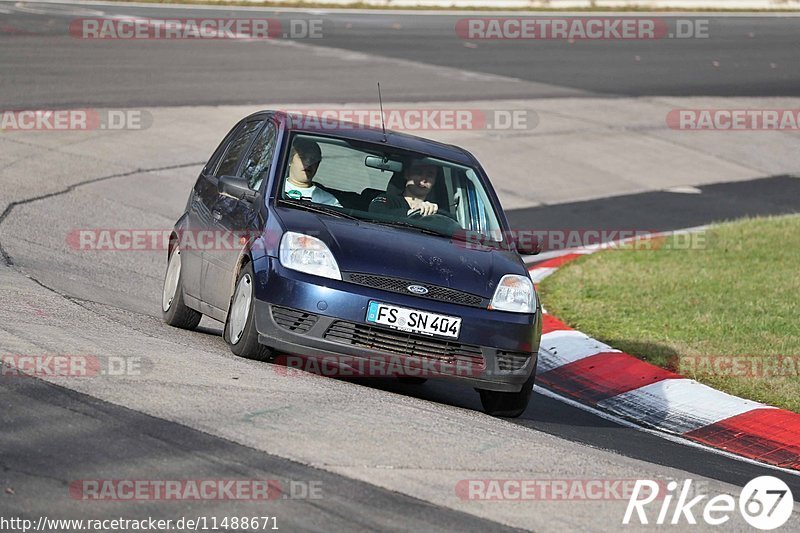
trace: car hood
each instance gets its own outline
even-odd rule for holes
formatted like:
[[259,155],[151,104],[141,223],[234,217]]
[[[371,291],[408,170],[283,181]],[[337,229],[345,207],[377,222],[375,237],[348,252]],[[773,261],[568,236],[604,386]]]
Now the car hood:
[[426,234],[410,229],[389,227],[366,222],[320,215],[298,209],[278,208],[277,212],[282,220],[285,231],[304,233],[321,239],[332,251],[342,273],[357,272],[397,278],[425,284],[437,285],[491,298],[500,279],[506,274],[527,274],[521,259],[516,253],[499,250],[470,248],[467,243]]

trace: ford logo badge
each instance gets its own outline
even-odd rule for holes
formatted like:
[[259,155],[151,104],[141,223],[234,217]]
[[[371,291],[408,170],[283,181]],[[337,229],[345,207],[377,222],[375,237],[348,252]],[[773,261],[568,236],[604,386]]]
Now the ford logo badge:
[[427,294],[429,291],[426,287],[418,285],[409,285],[407,288],[408,291],[414,294],[423,295]]

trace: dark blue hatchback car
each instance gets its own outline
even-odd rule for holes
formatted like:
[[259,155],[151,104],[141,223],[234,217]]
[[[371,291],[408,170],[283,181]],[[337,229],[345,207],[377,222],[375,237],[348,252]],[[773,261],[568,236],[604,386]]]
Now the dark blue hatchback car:
[[307,117],[266,110],[243,119],[227,134],[202,171],[171,237],[162,300],[163,319],[172,326],[192,329],[204,314],[225,324],[224,337],[235,354],[264,361],[289,357],[355,370],[355,375],[373,375],[386,371],[409,382],[421,382],[430,377],[458,380],[477,389],[486,413],[499,416],[520,416],[531,398],[541,332],[541,308],[520,254],[537,251],[514,238],[488,178],[476,159],[464,149],[416,137],[342,122],[322,124]]

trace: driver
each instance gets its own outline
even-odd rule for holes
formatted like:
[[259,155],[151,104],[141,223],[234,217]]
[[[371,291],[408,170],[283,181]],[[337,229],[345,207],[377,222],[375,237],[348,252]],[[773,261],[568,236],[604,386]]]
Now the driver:
[[377,196],[370,204],[370,211],[396,214],[402,216],[411,216],[417,213],[424,218],[438,213],[439,207],[436,203],[428,202],[426,198],[433,188],[437,180],[438,166],[420,161],[415,161],[406,171],[405,182],[405,188],[401,191],[391,187],[387,192]]
[[289,174],[284,185],[285,196],[291,199],[311,200],[313,203],[342,207],[339,201],[330,193],[316,186],[312,181],[319,167],[322,157],[321,149],[315,141],[304,138],[297,138],[293,144],[290,154]]

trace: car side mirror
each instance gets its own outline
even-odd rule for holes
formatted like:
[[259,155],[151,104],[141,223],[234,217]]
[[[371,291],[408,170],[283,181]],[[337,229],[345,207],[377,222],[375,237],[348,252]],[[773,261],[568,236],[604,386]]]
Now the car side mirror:
[[256,191],[251,190],[246,179],[233,176],[222,176],[218,178],[218,192],[242,200],[253,200],[256,195]]
[[521,255],[536,255],[542,252],[542,244],[538,236],[530,232],[512,232],[514,245],[517,251]]

